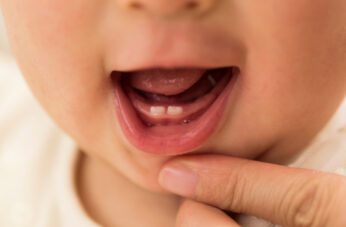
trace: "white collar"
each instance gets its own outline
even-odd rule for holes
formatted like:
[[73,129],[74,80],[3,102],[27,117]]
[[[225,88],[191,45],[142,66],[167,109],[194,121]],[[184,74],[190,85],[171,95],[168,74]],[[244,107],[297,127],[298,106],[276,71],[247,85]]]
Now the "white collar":
[[346,174],[346,96],[343,101],[340,105],[338,109],[330,120],[320,133],[316,136],[312,143],[302,152],[296,160],[289,165],[293,167],[300,167],[338,173],[342,174]]
[[61,226],[72,227],[80,226],[87,227],[102,227],[90,218],[85,210],[82,205],[79,197],[77,191],[75,183],[75,176],[78,159],[81,153],[78,151],[78,147],[72,139],[66,138],[66,143],[61,150],[60,160],[59,160],[57,176],[58,178],[57,191],[56,189],[57,194],[60,212],[62,221]]

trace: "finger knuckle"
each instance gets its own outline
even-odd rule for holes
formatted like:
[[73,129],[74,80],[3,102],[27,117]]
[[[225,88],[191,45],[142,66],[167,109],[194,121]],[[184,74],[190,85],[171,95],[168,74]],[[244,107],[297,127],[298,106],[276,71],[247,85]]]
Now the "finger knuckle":
[[[196,200],[203,198],[205,202],[212,205],[216,205],[222,209],[228,209],[233,202],[234,196],[234,186],[237,178],[237,174],[218,170],[213,171],[208,173],[209,177],[207,182],[201,187],[199,187],[199,191],[197,194]],[[222,184],[219,183],[222,182]]]
[[247,182],[245,178],[244,178],[239,169],[239,171],[235,171],[232,176],[229,176],[229,179],[225,182],[228,182],[225,189],[227,192],[228,196],[224,201],[224,207],[229,210],[231,210],[235,212],[241,212],[243,211],[243,207],[246,206],[246,197],[245,195],[247,191],[252,191],[248,188],[251,186],[245,183]]
[[[326,226],[326,222],[328,218],[328,212],[330,205],[332,193],[332,188],[329,179],[323,179],[318,173],[304,181],[300,180],[298,182],[294,182],[291,187],[286,194],[285,201],[282,202],[282,204],[289,204],[286,213],[286,222],[287,226],[302,227],[319,227]],[[301,185],[298,188],[297,185]]]
[[247,183],[250,181],[247,178],[243,173],[246,172],[246,168],[247,168],[250,162],[245,160],[244,159],[242,165],[238,166],[237,170],[231,172],[227,172],[224,176],[223,184],[218,186],[220,191],[219,195],[223,195],[219,200],[220,207],[225,210],[230,210],[234,212],[240,213],[244,211],[244,208],[248,206],[248,200],[246,194],[252,191],[252,185]]

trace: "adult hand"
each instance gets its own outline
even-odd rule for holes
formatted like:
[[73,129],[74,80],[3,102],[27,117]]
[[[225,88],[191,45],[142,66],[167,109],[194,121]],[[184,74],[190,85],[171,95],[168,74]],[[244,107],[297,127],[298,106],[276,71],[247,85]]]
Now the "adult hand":
[[203,227],[218,226],[231,227],[240,225],[220,210],[223,210],[256,216],[280,225],[290,227],[323,227],[327,226],[338,227],[346,227],[346,178],[338,175],[259,162],[218,155],[196,155],[177,158],[166,163],[160,173],[159,178],[160,184],[166,189],[181,196],[192,199],[183,205],[178,215],[177,226],[182,227],[190,227],[194,226]]

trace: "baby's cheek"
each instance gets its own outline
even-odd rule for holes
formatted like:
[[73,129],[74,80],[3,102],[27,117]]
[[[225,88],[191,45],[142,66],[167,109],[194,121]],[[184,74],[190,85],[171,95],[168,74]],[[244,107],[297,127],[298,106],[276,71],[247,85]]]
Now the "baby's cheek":
[[96,53],[100,48],[96,45],[99,40],[95,32],[99,7],[102,5],[98,1],[86,0],[72,0],[68,1],[60,0],[43,0],[38,3],[36,0],[3,0],[3,8],[13,50],[22,69],[28,79],[43,84],[53,84],[58,87],[59,78],[69,77],[69,81],[74,80],[81,74],[85,75],[85,71],[94,71],[90,67],[98,64],[100,55]]
[[31,42],[31,44],[37,47],[43,47],[51,49],[59,49],[76,45],[76,41],[82,41],[90,36],[90,31],[95,31],[95,23],[97,23],[97,17],[100,4],[96,4],[98,1],[84,0],[73,0],[69,1],[49,0],[42,0],[38,5],[37,1],[31,0],[12,0],[7,5],[5,2],[5,13],[7,14],[10,24],[10,30],[14,30],[21,39],[26,39]]
[[[3,9],[9,31],[12,47],[23,73],[36,96],[43,105],[58,122],[68,128],[79,116],[83,116],[83,122],[96,116],[86,116],[81,113],[100,114],[90,110],[96,109],[105,110],[97,107],[104,105],[106,100],[104,92],[106,84],[103,72],[100,49],[97,44],[99,40],[95,31],[96,27],[98,11],[101,4],[97,1],[85,0],[43,0],[39,2],[35,0],[4,0]],[[70,126],[76,128],[77,126]]]

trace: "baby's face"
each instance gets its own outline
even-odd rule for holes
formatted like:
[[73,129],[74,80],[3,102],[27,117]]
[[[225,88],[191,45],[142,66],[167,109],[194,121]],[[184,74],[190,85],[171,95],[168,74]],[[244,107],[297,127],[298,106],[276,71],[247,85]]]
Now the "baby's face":
[[[262,1],[238,0],[196,0],[195,4],[180,0],[169,2],[161,0],[42,0],[0,0],[7,25],[13,50],[26,79],[36,96],[55,121],[74,138],[83,150],[101,162],[108,164],[139,185],[152,190],[160,190],[155,181],[158,170],[163,163],[174,156],[186,153],[213,153],[282,162],[304,148],[328,120],[344,96],[346,89],[346,0],[309,0],[289,1],[266,0]],[[209,70],[213,68],[226,68],[227,70]]]

